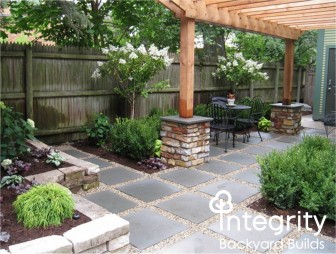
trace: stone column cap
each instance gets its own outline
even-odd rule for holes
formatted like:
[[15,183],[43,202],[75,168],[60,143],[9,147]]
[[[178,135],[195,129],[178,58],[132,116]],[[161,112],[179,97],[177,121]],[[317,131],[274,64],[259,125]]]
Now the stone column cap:
[[191,117],[193,118],[183,118],[177,115],[173,115],[175,116],[164,116],[160,118],[161,120],[166,121],[179,123],[184,124],[188,124],[186,125],[192,124],[196,124],[200,123],[209,122],[213,120],[213,119],[209,117],[195,116]]
[[281,103],[274,103],[276,104],[271,104],[272,107],[287,108],[300,108],[304,106],[303,104],[299,103],[293,103],[290,105],[284,105]]

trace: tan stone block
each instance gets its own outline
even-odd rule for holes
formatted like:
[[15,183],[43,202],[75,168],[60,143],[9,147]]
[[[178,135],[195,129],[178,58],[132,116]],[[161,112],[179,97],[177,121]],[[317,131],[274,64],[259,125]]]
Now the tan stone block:
[[283,124],[283,125],[292,126],[294,123],[294,121],[292,120],[284,119]]
[[203,159],[205,158],[201,158],[199,159],[194,160],[190,163],[192,163],[192,166],[194,166],[198,165],[203,164],[205,160]]
[[74,179],[79,179],[83,178],[85,174],[85,170],[82,168],[75,166],[70,166],[72,167],[61,168],[58,170],[65,174],[65,181],[71,180]]
[[173,138],[163,137],[162,140],[163,145],[165,145],[175,147],[180,147],[180,142],[177,140],[171,139]]
[[186,161],[176,160],[175,163],[176,166],[185,167],[190,167],[192,166],[192,162],[190,161]]
[[169,159],[167,162],[167,164],[175,166],[175,160],[173,159]]
[[96,181],[98,182],[93,182],[84,184],[82,185],[82,189],[85,191],[87,191],[94,188],[98,188],[100,184],[100,182]]
[[64,181],[64,173],[60,171],[55,169],[56,170],[49,171],[47,172],[34,175],[32,175],[25,177],[27,180],[32,181],[35,177],[35,181],[39,184],[44,184],[52,182],[60,183]]

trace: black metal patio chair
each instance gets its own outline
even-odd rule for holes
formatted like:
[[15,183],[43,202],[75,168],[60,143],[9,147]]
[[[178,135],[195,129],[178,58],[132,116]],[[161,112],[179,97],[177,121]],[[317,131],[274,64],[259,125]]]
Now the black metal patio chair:
[[250,131],[252,127],[256,127],[261,141],[263,141],[258,125],[258,123],[260,119],[263,115],[263,111],[264,103],[261,97],[257,96],[252,99],[252,101],[251,108],[247,117],[242,118],[238,117],[236,120],[238,125],[241,125],[243,128],[244,138],[244,143],[245,141],[245,136],[247,140],[248,143],[250,136]]
[[209,117],[213,118],[213,120],[210,124],[210,132],[214,132],[214,136],[216,143],[217,146],[218,144],[219,136],[220,132],[225,134],[225,152],[227,152],[228,138],[229,140],[229,134],[232,133],[233,139],[233,148],[235,145],[235,118],[233,118],[230,110],[231,109],[222,107],[222,105],[216,103],[212,103],[208,105],[208,113]]

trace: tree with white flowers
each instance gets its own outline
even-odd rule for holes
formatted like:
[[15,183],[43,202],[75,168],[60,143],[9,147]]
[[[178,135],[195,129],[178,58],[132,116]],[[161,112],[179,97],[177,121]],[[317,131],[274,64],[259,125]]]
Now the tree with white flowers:
[[215,73],[211,73],[216,77],[225,77],[227,81],[231,82],[231,90],[234,92],[238,85],[251,85],[252,82],[260,80],[267,80],[268,76],[266,72],[261,71],[263,64],[257,62],[250,59],[245,59],[242,53],[234,53],[229,53],[226,57],[218,56],[218,65]]
[[98,68],[93,73],[91,77],[96,78],[107,75],[113,75],[118,81],[118,85],[115,89],[116,93],[127,99],[131,109],[130,118],[134,118],[135,101],[138,96],[148,97],[149,88],[147,84],[158,71],[166,69],[171,64],[173,59],[170,59],[168,55],[168,48],[158,49],[153,43],[148,49],[143,45],[141,45],[137,48],[127,42],[126,45],[121,47],[111,46],[108,48],[103,49],[103,53],[107,55],[107,62],[97,62]]

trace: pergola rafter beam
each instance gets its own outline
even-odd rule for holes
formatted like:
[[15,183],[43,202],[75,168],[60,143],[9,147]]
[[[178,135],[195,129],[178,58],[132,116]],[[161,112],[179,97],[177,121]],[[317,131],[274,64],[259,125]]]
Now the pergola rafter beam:
[[327,4],[323,6],[325,7],[319,8],[318,12],[314,9],[310,8],[309,9],[305,8],[287,8],[286,11],[280,10],[275,10],[254,14],[256,13],[249,13],[246,15],[256,18],[260,18],[264,19],[275,18],[279,16],[284,17],[288,15],[299,15],[303,14],[304,15],[308,15],[313,13],[321,13],[328,11],[330,11],[334,12],[336,5],[336,4]]
[[[318,8],[322,7],[325,4],[331,3],[335,3],[335,1],[333,0],[311,0],[309,1],[303,0],[298,1],[290,0],[287,1],[291,3],[283,4],[274,4],[275,1],[269,1],[268,3],[262,3],[251,5],[251,7],[245,8],[238,5],[239,6],[227,8],[231,11],[234,10],[238,12],[239,13],[246,13],[260,11],[279,10],[283,9],[284,10],[288,8],[297,8],[301,7]],[[259,7],[255,7],[258,5],[262,5],[263,4],[263,6]],[[281,1],[279,2],[285,1],[283,0],[279,0]]]

